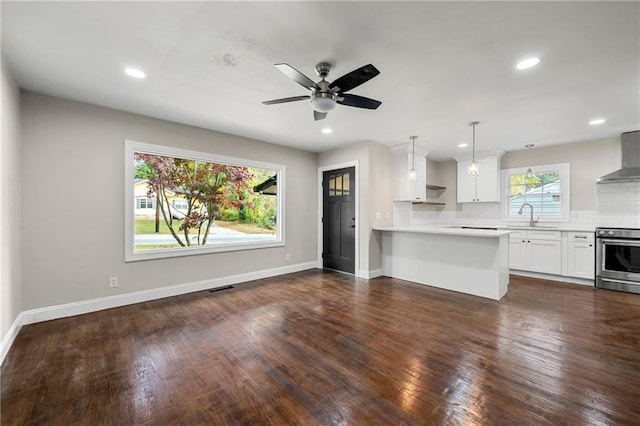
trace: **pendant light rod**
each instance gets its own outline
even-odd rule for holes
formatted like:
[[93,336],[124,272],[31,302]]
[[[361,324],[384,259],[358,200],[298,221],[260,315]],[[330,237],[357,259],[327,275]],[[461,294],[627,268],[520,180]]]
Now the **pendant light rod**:
[[529,156],[528,154],[529,160],[529,166],[526,173],[527,173],[527,176],[530,177],[533,175],[532,168],[531,169],[532,163],[531,148],[532,148],[536,145],[532,144],[526,144],[525,147],[529,152]]
[[412,170],[415,170],[415,141],[417,137],[418,136],[410,136],[410,138],[412,141]]
[[480,123],[477,121],[473,121],[475,122],[470,122],[469,125],[470,126],[472,127],[472,160],[475,161],[475,127]]

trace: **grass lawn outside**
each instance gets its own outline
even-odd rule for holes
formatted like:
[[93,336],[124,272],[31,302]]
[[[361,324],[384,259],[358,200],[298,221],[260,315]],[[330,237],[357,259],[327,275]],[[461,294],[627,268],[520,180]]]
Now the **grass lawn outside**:
[[[225,222],[227,221],[214,221],[217,226],[233,230],[247,234],[274,234],[275,231],[260,227],[255,224],[243,223],[239,221]],[[155,220],[151,219],[135,219],[135,234],[155,234]],[[169,229],[164,220],[160,220],[159,234],[170,234]],[[178,234],[182,235],[182,231],[177,231],[182,223],[182,220],[174,220],[173,225],[174,229]],[[197,229],[193,229],[192,233],[197,233]],[[209,232],[215,232],[214,228]]]

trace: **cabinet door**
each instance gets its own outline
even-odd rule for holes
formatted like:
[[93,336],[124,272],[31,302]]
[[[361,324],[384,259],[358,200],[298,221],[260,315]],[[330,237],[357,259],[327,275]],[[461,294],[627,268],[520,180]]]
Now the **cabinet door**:
[[560,275],[562,272],[562,266],[561,241],[543,240],[527,240],[529,264],[529,270],[537,272]]
[[568,254],[567,259],[568,263],[567,268],[567,274],[570,276],[590,279],[594,279],[595,257],[594,243],[590,242],[570,242],[568,245]]
[[479,159],[478,161],[480,169],[480,174],[477,178],[476,195],[476,201],[481,202],[500,202],[500,159],[493,157]]
[[509,269],[526,270],[527,268],[527,244],[525,238],[515,238],[510,235],[509,244]]
[[457,165],[457,203],[480,202],[500,202],[500,156],[488,156],[490,157],[476,158],[480,168],[479,176],[469,176],[467,170],[468,160],[458,160]]
[[408,181],[408,199],[414,201],[426,201],[426,158],[422,156],[416,155],[415,162],[409,153],[408,160],[408,164],[415,167],[417,174],[415,181]]
[[[416,148],[415,161],[412,155],[412,151],[405,146],[401,146],[392,148],[393,174],[393,201],[426,201],[426,154],[419,152]],[[409,171],[413,165],[417,172],[417,177],[415,181],[409,181]]]
[[477,178],[473,176],[469,176],[467,170],[467,163],[461,161],[457,163],[457,202],[460,203],[475,202],[476,198],[476,182]]

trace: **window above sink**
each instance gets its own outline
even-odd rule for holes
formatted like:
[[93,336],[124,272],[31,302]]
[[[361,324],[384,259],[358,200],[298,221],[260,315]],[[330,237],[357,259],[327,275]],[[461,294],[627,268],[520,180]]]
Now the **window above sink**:
[[[533,219],[545,220],[555,222],[565,222],[570,220],[570,163],[564,163],[554,164],[506,169],[502,170],[503,191],[502,216],[505,220],[519,222],[529,221],[530,215],[529,206],[533,207]],[[555,228],[555,226],[540,224],[535,224],[534,228]],[[523,214],[518,214],[524,204],[529,204],[524,210]],[[529,224],[519,226],[529,228]]]

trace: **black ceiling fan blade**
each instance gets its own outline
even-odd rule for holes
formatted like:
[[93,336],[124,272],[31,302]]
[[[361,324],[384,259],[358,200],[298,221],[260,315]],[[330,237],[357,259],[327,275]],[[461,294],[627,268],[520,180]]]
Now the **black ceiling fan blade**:
[[303,100],[308,100],[311,98],[309,95],[299,96],[270,100],[261,102],[266,105],[268,105],[284,103]]
[[326,118],[327,114],[328,113],[324,113],[320,112],[314,110],[314,120],[316,121],[321,120]]
[[275,64],[275,67],[287,76],[309,90],[315,89],[319,89],[315,82],[294,68],[284,62],[279,64]]
[[361,108],[372,109],[376,109],[380,106],[382,102],[377,100],[356,95],[350,94],[344,94],[336,101],[340,104],[348,106]]
[[366,82],[381,73],[371,64],[369,64],[362,67],[342,76],[335,80],[329,85],[329,89],[339,88],[339,92],[344,93]]

